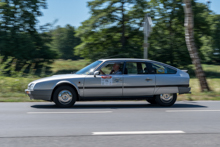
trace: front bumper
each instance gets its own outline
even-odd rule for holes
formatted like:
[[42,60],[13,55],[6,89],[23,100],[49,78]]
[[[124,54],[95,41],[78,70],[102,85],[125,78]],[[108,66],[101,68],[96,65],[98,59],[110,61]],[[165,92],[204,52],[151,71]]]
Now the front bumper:
[[28,89],[25,89],[25,94],[26,94],[31,98],[29,99],[34,99],[32,95],[31,94],[32,91]]
[[35,99],[42,100],[51,101],[51,98],[52,90],[33,90],[25,89],[25,94],[27,94],[30,98],[31,99]]

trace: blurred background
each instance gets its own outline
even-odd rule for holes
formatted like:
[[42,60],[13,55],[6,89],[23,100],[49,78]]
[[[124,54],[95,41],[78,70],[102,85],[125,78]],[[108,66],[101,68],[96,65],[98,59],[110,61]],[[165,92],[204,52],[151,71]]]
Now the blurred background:
[[194,16],[194,37],[199,56],[210,87],[211,91],[200,92],[199,82],[195,75],[195,68],[192,63],[185,41],[184,13],[183,0],[79,0],[67,0],[63,1],[59,0],[0,0],[0,101],[29,101],[29,98],[24,94],[24,90],[29,82],[42,77],[50,76],[54,74],[61,74],[74,72],[94,61],[101,58],[143,58],[144,46],[144,20],[146,13],[152,20],[152,30],[148,39],[148,59],[159,61],[179,68],[188,70],[191,78],[192,94],[181,95],[179,100],[220,100],[220,15],[220,0],[192,0],[192,8]]

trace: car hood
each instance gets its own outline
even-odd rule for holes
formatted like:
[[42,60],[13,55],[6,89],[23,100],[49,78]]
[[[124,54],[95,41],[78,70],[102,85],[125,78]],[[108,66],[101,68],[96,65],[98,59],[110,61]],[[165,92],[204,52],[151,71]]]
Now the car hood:
[[61,74],[59,75],[54,75],[49,77],[43,78],[33,81],[33,83],[43,82],[47,81],[58,80],[63,80],[68,79],[72,78],[70,79],[75,78],[83,78],[87,75],[70,74]]

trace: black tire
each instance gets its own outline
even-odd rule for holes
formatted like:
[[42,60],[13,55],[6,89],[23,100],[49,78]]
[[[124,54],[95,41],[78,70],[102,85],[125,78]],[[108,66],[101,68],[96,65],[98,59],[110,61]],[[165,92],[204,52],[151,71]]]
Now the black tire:
[[[176,102],[177,96],[176,92],[175,94],[166,94],[156,95],[156,99],[154,100],[158,103],[156,104],[159,104],[160,106],[169,107],[171,106]],[[172,95],[172,98],[166,98],[166,95]]]
[[[65,108],[72,107],[74,104],[77,98],[77,96],[76,92],[72,87],[68,86],[61,86],[57,88],[54,92],[53,96],[53,100],[58,107]],[[59,96],[60,93],[60,98]]]
[[151,104],[157,104],[156,100],[155,99],[151,99],[146,101],[149,102]]

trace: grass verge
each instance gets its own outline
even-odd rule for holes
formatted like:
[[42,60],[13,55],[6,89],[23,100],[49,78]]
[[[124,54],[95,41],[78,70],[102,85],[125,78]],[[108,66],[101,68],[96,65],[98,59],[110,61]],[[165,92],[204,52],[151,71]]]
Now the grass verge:
[[200,92],[200,87],[198,79],[194,78],[192,79],[190,79],[191,94],[183,94],[178,96],[178,100],[180,101],[181,100],[196,101],[197,100],[220,100],[220,78],[208,79],[207,80],[210,87],[212,91],[208,92]]

